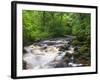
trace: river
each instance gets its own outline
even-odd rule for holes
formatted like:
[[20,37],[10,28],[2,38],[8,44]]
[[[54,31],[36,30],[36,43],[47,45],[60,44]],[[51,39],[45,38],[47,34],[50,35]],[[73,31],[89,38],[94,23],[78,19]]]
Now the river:
[[51,68],[55,68],[70,67],[78,67],[83,66],[83,64],[75,62],[75,59],[73,54],[75,53],[74,47],[71,44],[72,38],[70,37],[66,37],[62,38],[56,38],[47,40],[39,41],[41,42],[36,42],[30,45],[26,46],[24,46],[24,50],[27,52],[24,52],[23,57],[23,61],[24,69],[40,69]]

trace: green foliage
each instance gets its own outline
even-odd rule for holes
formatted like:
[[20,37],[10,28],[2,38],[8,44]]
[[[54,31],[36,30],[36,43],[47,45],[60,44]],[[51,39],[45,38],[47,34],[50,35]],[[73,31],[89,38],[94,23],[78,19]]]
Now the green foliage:
[[23,29],[23,38],[24,44],[27,44],[28,42],[32,42],[45,39],[50,38],[57,37],[61,37],[67,35],[71,35],[76,36],[76,39],[71,43],[75,46],[78,45],[82,46],[83,45],[88,45],[86,46],[90,47],[90,14],[86,13],[78,13],[62,12],[57,12],[41,11],[27,10],[23,10],[22,13]]
[[80,47],[80,53],[86,53],[88,51],[88,47],[85,45],[84,45]]
[[77,46],[81,43],[77,40],[73,40],[72,43],[73,46]]

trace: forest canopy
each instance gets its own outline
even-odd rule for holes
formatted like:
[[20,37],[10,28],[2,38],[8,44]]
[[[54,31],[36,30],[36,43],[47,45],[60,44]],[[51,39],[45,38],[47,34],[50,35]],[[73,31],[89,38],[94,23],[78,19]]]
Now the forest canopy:
[[[37,41],[49,38],[58,37],[64,36],[66,35],[70,35],[77,36],[77,39],[80,41],[84,41],[85,39],[85,41],[89,39],[90,37],[90,17],[91,15],[87,13],[80,13],[64,12],[57,12],[41,11],[27,10],[23,10],[22,14],[23,28],[23,36],[24,44],[29,44],[27,43]],[[75,44],[75,41],[74,42]],[[77,44],[77,41],[76,42]]]

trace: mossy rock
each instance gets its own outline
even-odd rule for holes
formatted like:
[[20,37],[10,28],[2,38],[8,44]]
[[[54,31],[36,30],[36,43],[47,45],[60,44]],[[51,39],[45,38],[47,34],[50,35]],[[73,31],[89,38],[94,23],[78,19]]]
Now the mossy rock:
[[89,50],[89,48],[85,45],[84,45],[80,47],[80,53],[87,53]]
[[80,44],[81,43],[77,40],[73,40],[72,43],[73,46],[76,46]]

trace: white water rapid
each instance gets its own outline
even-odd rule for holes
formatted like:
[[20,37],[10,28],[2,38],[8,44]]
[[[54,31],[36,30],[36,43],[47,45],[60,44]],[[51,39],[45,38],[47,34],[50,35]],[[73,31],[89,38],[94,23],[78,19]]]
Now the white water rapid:
[[[68,46],[68,41],[62,39],[60,40],[53,41],[47,40],[43,41],[38,44],[33,44],[29,46],[25,46],[24,49],[25,49],[27,53],[26,52],[23,56],[23,61],[26,62],[26,69],[36,69],[53,68],[60,67],[75,66],[80,66],[83,64],[74,64],[76,63],[72,62],[71,61],[73,61],[74,57],[72,56],[73,57],[70,62],[68,62],[70,63],[65,63],[67,62],[63,60],[65,59],[63,59],[66,54],[73,54],[74,52],[74,48],[72,46]],[[62,47],[65,46],[65,50],[60,50],[61,46]],[[67,49],[68,47],[70,49]],[[66,47],[67,45],[67,48]]]

